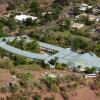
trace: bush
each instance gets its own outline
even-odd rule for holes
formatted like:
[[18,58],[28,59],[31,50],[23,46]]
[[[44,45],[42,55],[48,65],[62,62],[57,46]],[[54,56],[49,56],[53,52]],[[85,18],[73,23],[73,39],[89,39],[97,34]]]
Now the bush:
[[7,33],[1,32],[0,33],[0,37],[7,37],[9,35]]
[[34,12],[36,16],[39,16],[40,18],[41,12],[40,5],[37,1],[33,1],[30,6],[31,13],[32,12]]
[[52,92],[58,92],[58,88],[57,84],[51,84],[51,87],[50,88]]
[[64,31],[69,30],[71,25],[71,20],[69,19],[64,19],[66,20],[62,20],[59,22],[60,26],[59,31],[63,32]]
[[4,86],[0,88],[0,90],[2,93],[6,93],[8,91],[7,87],[4,87]]
[[89,74],[96,73],[97,69],[96,67],[91,67],[93,68],[86,67],[84,72],[87,74]]
[[69,100],[68,94],[66,92],[62,92],[61,95],[63,96],[64,100]]
[[41,100],[41,95],[37,94],[36,95],[35,94],[33,98],[35,99],[33,100]]
[[72,49],[76,51],[76,50],[81,49],[83,49],[86,44],[85,43],[82,39],[78,38],[74,38],[71,42]]
[[57,63],[55,68],[59,70],[63,70],[68,68],[69,67],[65,64],[61,64]]
[[16,93],[18,88],[17,84],[9,84],[11,94],[12,93]]
[[12,70],[14,67],[13,62],[11,60],[7,60],[5,61],[1,61],[0,64],[0,68]]
[[23,73],[20,73],[17,75],[19,79],[20,77],[20,83],[22,87],[27,88],[29,84],[30,83],[28,83],[31,78],[32,78],[32,74],[31,73],[21,72]]

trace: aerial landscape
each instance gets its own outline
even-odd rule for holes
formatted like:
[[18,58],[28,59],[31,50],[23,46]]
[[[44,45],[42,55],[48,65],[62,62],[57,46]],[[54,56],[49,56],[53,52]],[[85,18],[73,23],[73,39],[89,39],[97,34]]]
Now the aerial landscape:
[[100,100],[100,0],[0,0],[0,100]]

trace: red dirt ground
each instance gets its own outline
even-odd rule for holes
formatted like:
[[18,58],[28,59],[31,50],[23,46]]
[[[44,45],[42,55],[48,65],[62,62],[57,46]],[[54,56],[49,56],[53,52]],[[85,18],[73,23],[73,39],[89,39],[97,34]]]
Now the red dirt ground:
[[[95,95],[95,94],[89,87],[83,86],[81,87],[76,91],[77,93],[78,94],[73,96],[71,95],[69,99],[70,100],[100,100],[100,97]],[[9,71],[0,69],[0,86],[4,84],[7,84],[11,78],[11,73],[10,75]],[[55,96],[55,100],[63,100],[62,96],[58,93],[52,93],[46,92],[42,92],[42,97],[43,99],[41,100],[44,100],[45,97],[50,97],[54,95]],[[36,78],[36,80],[40,78],[40,74],[44,72],[46,72],[50,73],[52,71],[49,70],[45,71],[45,70],[41,72],[33,71],[28,71],[34,74],[32,75],[34,76],[38,76],[34,78]],[[0,97],[4,97],[9,94],[4,94],[0,93]],[[64,73],[68,74],[68,73],[60,71],[57,71],[57,73],[61,73],[66,74]]]
[[0,70],[0,86],[5,85],[9,82],[11,78],[11,73],[10,75],[9,71],[1,69]]
[[82,87],[78,90],[77,91],[78,94],[75,96],[71,96],[69,100],[100,100],[100,97],[95,95],[95,93],[88,87]]

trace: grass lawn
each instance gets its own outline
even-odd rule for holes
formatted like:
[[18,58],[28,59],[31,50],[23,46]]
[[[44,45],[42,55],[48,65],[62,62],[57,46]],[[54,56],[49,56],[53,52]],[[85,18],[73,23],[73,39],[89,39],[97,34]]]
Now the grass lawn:
[[30,65],[20,65],[16,67],[19,68],[27,70],[40,71],[45,70],[38,64],[34,63]]
[[74,37],[79,38],[81,38],[87,41],[91,41],[89,40],[91,39],[83,36],[77,35],[72,34],[70,31],[58,32],[60,31],[53,32],[55,31],[51,32],[51,35],[52,33],[54,37],[62,36],[63,37],[69,37],[76,38]]

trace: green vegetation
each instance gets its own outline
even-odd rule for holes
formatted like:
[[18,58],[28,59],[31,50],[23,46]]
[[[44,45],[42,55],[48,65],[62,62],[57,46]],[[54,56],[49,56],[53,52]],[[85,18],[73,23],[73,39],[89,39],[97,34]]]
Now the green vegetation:
[[68,5],[69,1],[70,0],[55,0],[54,3],[54,4],[63,5],[61,6]]
[[37,24],[36,20],[33,21],[31,18],[27,18],[24,22],[23,20],[23,24],[25,24],[27,26],[36,26]]
[[38,2],[37,1],[33,1],[31,4],[30,9],[32,13],[33,11],[36,15],[37,16],[39,17],[41,14],[40,6]]
[[56,56],[55,58],[50,60],[49,63],[56,66],[58,59]]
[[37,94],[35,95],[34,96],[34,100],[41,100],[41,95]]
[[43,83],[46,84],[47,87],[49,91],[54,92],[58,92],[59,89],[56,82],[58,80],[48,77],[47,77],[41,81],[45,82]]
[[[93,30],[98,29],[100,22],[92,21],[89,20],[89,16],[88,15],[95,15],[99,16],[98,11],[96,14],[93,9],[97,8],[98,3],[99,4],[100,0],[36,0],[4,0],[0,0],[0,5],[1,4],[3,4],[1,2],[7,2],[9,6],[7,8],[7,12],[3,11],[3,15],[0,11],[1,16],[0,19],[0,37],[2,37],[14,35],[14,36],[18,35],[20,36],[25,35],[29,35],[34,41],[30,42],[32,43],[27,42],[25,38],[17,39],[17,38],[12,41],[13,42],[10,41],[7,43],[19,49],[31,52],[40,53],[39,44],[38,46],[37,40],[57,45],[63,47],[69,47],[73,48],[71,49],[80,53],[79,51],[82,51],[82,53],[87,52],[92,52],[96,54],[98,56],[100,56],[100,38],[99,33],[98,33]],[[43,67],[44,68],[48,68],[48,64],[44,66],[44,62],[40,60],[35,60],[21,56],[13,54],[4,50],[0,49],[0,68],[10,70],[11,74],[16,76],[18,80],[10,80],[10,84],[6,86],[2,86],[0,89],[0,93],[12,94],[5,98],[8,100],[27,100],[31,99],[38,100],[42,100],[42,94],[46,93],[50,93],[51,97],[45,97],[44,100],[56,100],[55,95],[52,95],[58,93],[62,96],[64,100],[69,100],[69,94],[73,95],[77,94],[77,90],[79,86],[85,85],[86,79],[85,80],[79,70],[80,66],[73,68],[70,74],[65,76],[58,74],[60,73],[52,73],[56,76],[55,78],[49,77],[49,74],[45,75],[40,72],[44,71]],[[94,90],[95,90],[96,94],[100,96],[99,90],[100,92],[100,75],[97,75],[97,78],[93,79],[92,85],[89,87]],[[28,18],[21,23],[14,20],[14,17],[20,14],[24,14],[38,17],[38,19],[33,21],[31,18]],[[59,72],[58,70],[65,70],[69,67],[67,65],[58,63],[58,58],[53,58],[55,59],[51,59],[50,64],[54,65],[57,70],[57,72]],[[80,11],[79,8],[80,4],[84,2],[94,7],[90,9],[86,9],[86,11]],[[73,29],[71,28],[72,22],[84,24],[84,28],[80,29]],[[97,68],[93,67],[91,68],[87,67],[84,72],[85,73],[87,74],[96,73]],[[84,13],[88,14],[86,15],[88,16],[82,16],[76,20],[75,19],[77,15],[83,14]],[[33,74],[38,73],[35,71],[39,71],[39,79],[38,76],[33,76]],[[93,35],[95,35],[95,39],[94,40]]]
[[29,70],[37,71],[41,71],[45,69],[42,69],[45,67],[41,65],[40,66],[37,62],[36,64],[33,60],[32,64],[27,64],[29,65],[23,64],[25,65],[20,65],[16,66],[20,69]]
[[71,25],[71,21],[68,17],[68,19],[66,19],[60,22],[60,29],[58,30],[62,31],[69,30]]
[[20,49],[33,52],[39,52],[39,46],[37,42],[38,41],[33,40],[32,42],[25,42],[27,41],[23,38],[22,37],[19,41],[17,38],[15,39],[11,42],[8,42],[8,44]]
[[32,78],[32,74],[31,73],[23,72],[21,73],[20,73],[16,76],[18,76],[19,79],[20,77],[20,85],[25,88],[27,88],[29,84],[30,79]]
[[98,42],[95,48],[95,52],[99,57],[100,55],[100,43]]
[[90,26],[94,24],[94,21],[90,21],[89,16],[85,16],[87,17],[83,16],[79,18],[78,21],[79,22],[86,24],[84,25],[89,25]]
[[1,59],[0,64],[0,68],[11,70],[14,68],[14,65],[12,61],[10,60],[6,60],[2,61]]
[[73,50],[82,49],[85,47],[85,42],[83,41],[79,38],[75,38],[72,42],[71,45],[72,43],[72,48]]
[[16,30],[16,23],[14,19],[12,18],[8,18],[7,23],[8,28],[9,27],[11,31]]
[[96,73],[97,69],[96,67],[91,67],[93,68],[86,67],[84,72],[87,74],[89,74]]
[[80,14],[80,11],[78,7],[74,7],[73,10],[73,14],[76,16]]

